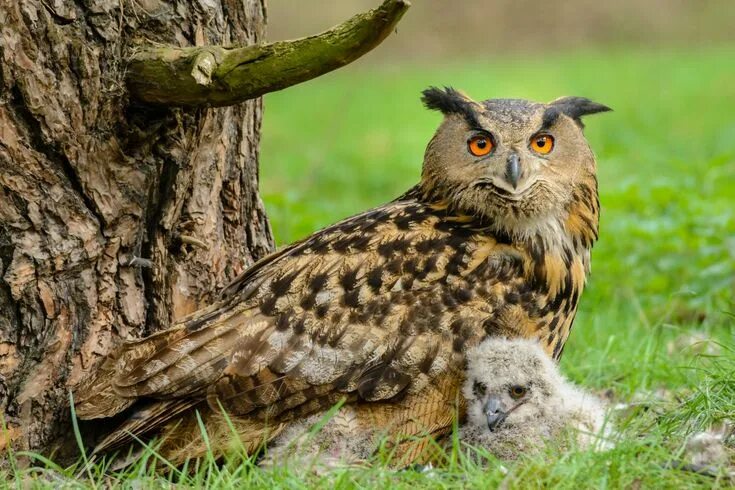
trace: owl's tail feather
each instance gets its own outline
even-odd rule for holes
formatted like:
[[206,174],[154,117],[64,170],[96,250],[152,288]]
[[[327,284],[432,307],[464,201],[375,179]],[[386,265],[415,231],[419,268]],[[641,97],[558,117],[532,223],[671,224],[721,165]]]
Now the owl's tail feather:
[[173,465],[178,466],[190,459],[205,457],[208,453],[217,458],[229,453],[252,455],[274,438],[280,434],[287,424],[279,422],[266,423],[253,417],[227,416],[219,410],[214,410],[202,403],[194,410],[190,410],[181,417],[170,421],[163,427],[160,436],[161,443],[158,454]]
[[159,427],[200,402],[192,399],[174,399],[163,401],[155,401],[137,406],[124,422],[116,429],[95,446],[93,455],[110,451],[128,445],[145,434]]
[[119,395],[114,385],[114,380],[137,360],[148,357],[172,342],[186,336],[186,329],[182,326],[178,326],[171,329],[162,331],[144,339],[126,343],[113,353],[108,355],[91,376],[73,388],[73,399],[77,418],[84,420],[111,417],[130,407],[138,398]]
[[115,393],[111,382],[115,374],[116,359],[108,356],[92,376],[75,387],[73,393],[74,409],[78,418],[84,420],[109,417],[116,415],[126,409],[135,402],[134,398],[121,397]]

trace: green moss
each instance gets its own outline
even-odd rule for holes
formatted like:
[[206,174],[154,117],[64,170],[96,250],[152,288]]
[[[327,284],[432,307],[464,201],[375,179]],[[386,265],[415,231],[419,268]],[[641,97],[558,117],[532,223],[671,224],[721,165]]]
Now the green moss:
[[349,63],[376,47],[389,35],[410,4],[404,0],[386,0],[381,6],[368,12],[359,14],[339,25],[321,34],[292,41],[236,48],[225,48],[217,46],[187,48],[161,47],[143,49],[132,56],[128,71],[128,86],[133,96],[145,102],[172,105],[199,106],[225,106],[235,104],[312,79]]

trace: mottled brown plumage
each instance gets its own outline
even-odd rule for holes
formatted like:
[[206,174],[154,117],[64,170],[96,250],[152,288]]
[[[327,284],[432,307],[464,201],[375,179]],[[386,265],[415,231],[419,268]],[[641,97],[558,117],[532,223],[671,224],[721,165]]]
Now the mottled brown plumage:
[[[594,157],[582,133],[581,115],[608,110],[583,98],[566,98],[548,105],[519,100],[491,100],[478,103],[455,91],[430,89],[423,94],[426,106],[443,112],[446,117],[427,147],[421,182],[395,201],[342,221],[260,260],[224,290],[222,300],[184,320],[171,329],[125,345],[76,391],[77,414],[83,419],[109,417],[134,405],[134,416],[96,449],[105,450],[131,441],[126,431],[142,434],[162,429],[169,441],[167,453],[178,457],[198,455],[193,442],[182,442],[182,432],[191,429],[192,407],[202,409],[207,427],[223,423],[217,414],[223,409],[241,425],[238,431],[248,448],[263,440],[266,425],[281,430],[290,420],[323,410],[343,399],[357,407],[358,418],[389,428],[399,445],[404,437],[422,433],[440,434],[450,429],[462,380],[464,352],[488,336],[537,338],[548,353],[558,360],[569,333],[589,265],[589,250],[596,239],[599,208]],[[492,142],[493,150],[481,159],[468,152],[468,140],[482,134]],[[541,133],[554,137],[554,149],[545,156],[533,150],[528,141]],[[225,450],[228,442],[216,443],[215,450]]]

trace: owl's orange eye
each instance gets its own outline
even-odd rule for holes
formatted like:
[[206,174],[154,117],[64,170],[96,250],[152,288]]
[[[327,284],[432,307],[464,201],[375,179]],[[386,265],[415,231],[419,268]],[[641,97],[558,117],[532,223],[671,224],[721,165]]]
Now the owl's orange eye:
[[554,138],[547,134],[540,134],[532,137],[530,143],[531,149],[540,154],[547,154],[551,152],[554,147]]
[[477,156],[484,156],[489,154],[492,150],[494,146],[492,139],[486,135],[478,135],[471,138],[468,142],[468,149],[472,155]]

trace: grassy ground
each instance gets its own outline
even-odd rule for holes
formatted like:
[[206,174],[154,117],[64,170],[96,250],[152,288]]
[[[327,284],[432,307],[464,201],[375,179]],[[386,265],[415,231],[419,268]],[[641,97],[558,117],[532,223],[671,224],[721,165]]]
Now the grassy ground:
[[[585,95],[613,107],[616,112],[588,118],[586,134],[598,156],[602,209],[601,239],[593,252],[593,273],[560,367],[571,379],[618,402],[646,399],[644,406],[620,412],[618,423],[624,438],[613,451],[599,454],[554,451],[510,464],[481,469],[459,459],[448,468],[428,473],[394,472],[381,468],[335,472],[326,476],[306,478],[302,467],[263,472],[236,458],[223,467],[206,463],[192,477],[174,474],[170,478],[185,485],[223,487],[236,485],[294,488],[316,485],[338,487],[448,487],[505,485],[511,488],[558,486],[564,488],[649,488],[727,487],[728,480],[665,468],[664,462],[681,456],[686,435],[725,418],[735,419],[735,318],[735,225],[735,49],[718,49],[693,52],[614,52],[561,55],[542,54],[513,61],[466,61],[432,66],[354,67],[267,97],[262,148],[262,192],[279,243],[290,242],[336,220],[395,197],[418,179],[423,150],[440,117],[421,108],[418,92],[429,85],[453,85],[476,97],[521,97],[548,101],[562,95]],[[140,466],[118,478],[120,485],[168,485]],[[72,471],[57,469],[60,477],[52,486],[88,486],[90,481],[66,479]],[[710,339],[712,343],[691,345],[693,339]]]

